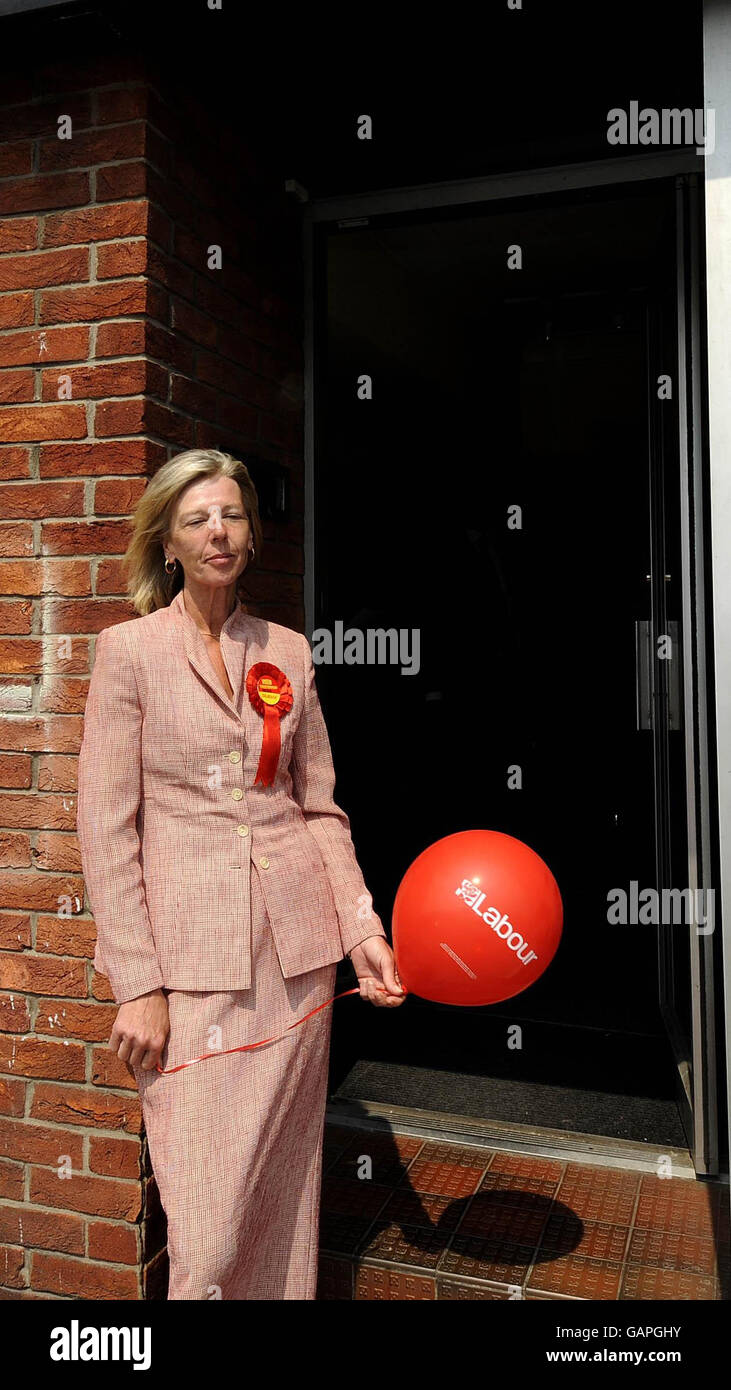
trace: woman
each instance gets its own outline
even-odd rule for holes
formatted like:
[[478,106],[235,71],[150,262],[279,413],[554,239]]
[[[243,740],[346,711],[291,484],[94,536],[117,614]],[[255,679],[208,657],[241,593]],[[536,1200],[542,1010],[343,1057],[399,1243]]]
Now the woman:
[[[348,818],[333,800],[334,770],[307,638],[293,629],[249,615],[238,596],[238,581],[263,544],[255,490],[244,464],[217,450],[189,450],[162,465],[137,505],[127,558],[132,603],[141,615],[98,634],[79,761],[78,828],[84,876],[98,933],[94,967],[108,976],[118,1009],[109,1046],[135,1073],[160,1198],[168,1218],[169,1299],[315,1299],[317,1239],[331,1013],[328,1007],[287,1033],[288,1026],[333,996],[337,961],[349,954],[358,976],[361,996],[380,1006],[397,1007],[404,999],[391,951],[356,860]],[[284,1036],[247,1052],[231,1050],[284,1032]],[[195,1065],[172,1069],[214,1052]]]

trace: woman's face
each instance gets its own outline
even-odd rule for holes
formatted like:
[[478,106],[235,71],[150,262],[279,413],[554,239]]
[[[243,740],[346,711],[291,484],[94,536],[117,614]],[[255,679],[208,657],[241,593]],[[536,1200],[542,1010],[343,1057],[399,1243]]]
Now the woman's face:
[[[178,498],[173,511],[170,531],[165,538],[167,558],[176,558],[182,566],[187,581],[217,587],[227,587],[235,581],[244,569],[247,561],[251,530],[238,485],[231,477],[217,476],[188,486]],[[226,556],[221,560],[214,560],[213,556]]]

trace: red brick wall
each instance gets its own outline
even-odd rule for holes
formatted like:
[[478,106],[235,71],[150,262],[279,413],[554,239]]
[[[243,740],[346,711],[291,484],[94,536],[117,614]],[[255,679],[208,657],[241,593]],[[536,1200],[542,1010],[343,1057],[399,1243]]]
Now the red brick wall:
[[[93,972],[94,925],[84,895],[75,829],[77,760],[95,633],[135,614],[125,597],[121,560],[129,535],[129,513],[154,468],[182,447],[213,446],[275,460],[290,470],[293,521],[287,527],[265,524],[265,566],[252,576],[250,611],[302,628],[302,381],[298,223],[277,171],[258,166],[243,133],[210,129],[206,110],[138,62],[97,58],[88,65],[4,82],[0,121],[0,691],[0,1297],[123,1298],[164,1295],[164,1226],[141,1140],[141,1110],[131,1071],[105,1047],[117,1009],[104,979]],[[207,247],[221,244],[224,269],[207,268]],[[58,139],[58,117],[72,117],[72,139]]]

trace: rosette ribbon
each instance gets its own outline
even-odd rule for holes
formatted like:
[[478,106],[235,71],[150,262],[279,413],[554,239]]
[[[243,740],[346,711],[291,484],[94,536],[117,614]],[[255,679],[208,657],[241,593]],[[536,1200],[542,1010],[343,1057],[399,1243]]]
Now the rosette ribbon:
[[293,706],[293,694],[291,684],[287,676],[274,664],[263,661],[255,664],[249,669],[246,679],[246,689],[253,707],[263,718],[263,735],[261,752],[254,785],[260,781],[264,785],[271,785],[274,780],[281,748],[280,720]]

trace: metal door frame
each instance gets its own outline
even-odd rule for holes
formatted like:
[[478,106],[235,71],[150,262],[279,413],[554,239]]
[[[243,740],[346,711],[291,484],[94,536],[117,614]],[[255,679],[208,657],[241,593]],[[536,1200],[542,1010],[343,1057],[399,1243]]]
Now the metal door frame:
[[[703,176],[704,159],[691,148],[681,147],[644,155],[529,170],[495,176],[327,197],[310,201],[305,189],[291,181],[304,203],[303,213],[305,368],[305,601],[306,631],[313,631],[317,618],[315,558],[315,497],[314,474],[315,420],[315,262],[317,229],[324,224],[357,225],[381,216],[479,204],[487,202],[675,177],[677,198],[682,199],[685,180],[694,188],[697,219],[697,176]],[[681,520],[683,628],[683,656],[686,708],[693,716],[684,719],[686,753],[689,887],[710,885],[711,841],[707,715],[708,690],[705,652],[703,548],[703,486],[701,450],[700,299],[696,273],[691,278],[690,315],[680,294],[681,249],[678,245],[678,290],[679,382],[684,382],[683,371],[689,372],[688,391],[694,413],[690,418],[684,391],[678,391],[681,474]],[[718,1172],[717,1084],[714,1027],[710,1040],[703,1037],[703,1007],[713,1006],[711,950],[695,932],[690,954],[697,974],[693,990],[693,1032],[694,1064],[699,1080],[693,1103],[693,1156],[696,1172],[710,1175]],[[700,233],[695,223],[691,235],[692,265],[697,266]],[[689,352],[689,334],[695,347]]]
[[[688,884],[695,902],[698,889],[706,892],[713,884],[709,742],[707,696],[709,688],[706,643],[706,587],[703,516],[704,483],[703,474],[704,440],[701,379],[702,333],[698,272],[702,232],[698,175],[676,177],[678,380],[678,434],[681,497],[682,617],[688,856]],[[715,1020],[714,935],[690,928],[692,1036],[692,1150],[697,1173],[717,1174],[719,1162],[718,1089]],[[705,1026],[709,1013],[713,1026]]]

